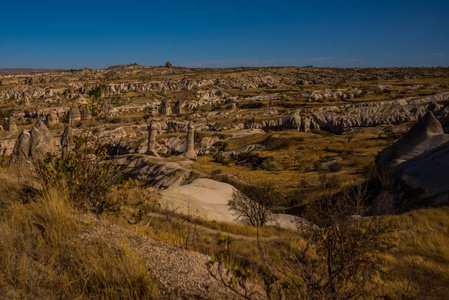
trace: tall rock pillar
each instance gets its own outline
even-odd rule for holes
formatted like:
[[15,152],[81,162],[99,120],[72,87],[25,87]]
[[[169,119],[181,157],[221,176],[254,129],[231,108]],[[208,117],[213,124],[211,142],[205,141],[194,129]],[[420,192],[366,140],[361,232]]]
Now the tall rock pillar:
[[73,129],[69,126],[68,125],[65,129],[61,138],[62,154],[62,158],[65,159],[68,155],[69,154],[71,149],[70,148],[72,144],[74,135],[73,133]]
[[197,157],[194,148],[194,134],[195,128],[192,123],[193,122],[189,122],[188,127],[187,135],[186,140],[186,148],[185,157],[186,157],[190,159],[196,159]]
[[148,128],[149,129],[148,148],[148,154],[154,156],[159,157],[155,149],[156,140],[157,132],[159,128],[158,127],[154,121],[153,120]]

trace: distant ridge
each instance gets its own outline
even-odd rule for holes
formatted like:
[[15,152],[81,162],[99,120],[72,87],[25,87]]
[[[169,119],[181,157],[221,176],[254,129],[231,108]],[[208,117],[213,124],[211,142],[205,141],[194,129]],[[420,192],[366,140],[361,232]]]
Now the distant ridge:
[[17,74],[34,73],[47,72],[56,71],[60,71],[63,69],[41,69],[23,68],[0,68],[0,74]]

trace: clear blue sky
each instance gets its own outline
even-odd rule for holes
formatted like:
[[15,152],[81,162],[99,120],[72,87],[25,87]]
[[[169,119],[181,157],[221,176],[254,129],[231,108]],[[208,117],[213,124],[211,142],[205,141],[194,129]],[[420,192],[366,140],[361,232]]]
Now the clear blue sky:
[[294,1],[238,0],[171,0],[149,1],[131,0],[123,1],[75,0],[43,1],[32,0],[10,1],[0,0],[0,68],[26,67],[37,68],[103,68],[113,65],[137,62],[146,65],[163,65],[168,60],[177,66],[200,67],[257,66],[301,66],[305,65],[341,67],[449,66],[449,0],[406,1],[360,0],[298,0]]

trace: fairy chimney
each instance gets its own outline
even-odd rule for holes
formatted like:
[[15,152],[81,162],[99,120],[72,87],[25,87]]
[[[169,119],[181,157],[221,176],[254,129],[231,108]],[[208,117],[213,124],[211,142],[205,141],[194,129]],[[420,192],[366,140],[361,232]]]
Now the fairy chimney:
[[9,119],[9,123],[8,130],[10,132],[17,132],[18,130],[18,128],[16,124],[13,119]]
[[179,99],[175,104],[173,110],[173,111],[176,115],[180,115],[184,113],[182,105],[182,103]]
[[158,130],[159,129],[157,125],[153,120],[148,128],[149,130],[148,149],[148,154],[154,156],[159,157],[156,150],[155,151],[156,138]]
[[55,124],[59,123],[59,118],[56,113],[55,111],[51,111],[50,113],[46,115],[45,123],[47,126],[51,126]]
[[171,109],[170,102],[166,99],[164,99],[161,103],[159,109],[160,114],[166,116],[170,115],[171,113]]
[[194,134],[195,128],[192,123],[193,122],[189,122],[188,127],[187,135],[186,140],[186,151],[184,155],[188,158],[191,159],[196,159],[197,157],[194,148]]
[[63,159],[66,158],[70,151],[70,148],[72,144],[73,140],[73,129],[69,126],[67,126],[64,131],[62,136],[61,136],[62,156]]
[[77,122],[81,121],[81,114],[76,103],[73,103],[67,114],[66,123],[70,124],[68,125],[73,125],[79,123]]

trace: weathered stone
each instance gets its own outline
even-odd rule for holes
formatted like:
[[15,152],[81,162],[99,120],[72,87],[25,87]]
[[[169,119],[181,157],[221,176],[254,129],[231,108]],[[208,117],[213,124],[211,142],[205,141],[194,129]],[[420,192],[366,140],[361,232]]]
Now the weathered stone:
[[46,117],[45,122],[47,126],[51,126],[55,124],[59,123],[59,118],[55,111],[51,111]]
[[169,187],[184,185],[189,183],[195,179],[201,177],[201,174],[195,171],[187,169],[179,163],[175,162],[169,162],[162,159],[154,158],[148,162],[148,157],[140,157],[126,156],[117,160],[118,165],[122,166],[124,171],[131,176],[139,180],[157,187],[161,189],[165,189]]
[[15,156],[15,158],[23,158],[27,159],[29,157],[30,141],[30,132],[26,130],[22,130],[14,146],[13,152],[13,156]]
[[442,144],[449,140],[449,135],[445,135],[442,127],[440,123],[430,111],[425,116],[420,119],[402,138],[392,145],[380,152],[376,159],[376,164],[379,168],[379,172],[389,166],[393,166],[417,156],[432,148],[433,148]]
[[376,165],[374,177],[382,184],[382,191],[373,204],[375,210],[382,210],[386,199],[392,202],[390,206],[396,210],[403,211],[423,206],[435,206],[448,203],[449,181],[446,180],[449,176],[449,135],[444,133],[442,126],[432,113],[428,112],[425,116],[420,119],[400,140],[380,152],[375,161]]
[[194,147],[194,136],[195,128],[191,121],[188,125],[188,130],[186,140],[186,151],[184,155],[186,157],[190,159],[195,159],[197,158]]
[[81,110],[81,120],[90,120],[92,118],[92,114],[89,108],[88,110],[88,107],[83,107]]
[[149,129],[148,148],[148,154],[154,156],[159,157],[156,150],[155,150],[157,131],[158,133],[159,128],[155,122],[153,120],[148,128]]
[[73,134],[73,130],[70,126],[66,126],[66,127],[61,138],[62,154],[62,158],[66,158],[70,151],[71,145],[72,147],[74,132]]
[[226,108],[226,109],[231,110],[236,110],[237,108],[237,107],[236,103],[230,103]]
[[177,115],[182,115],[184,112],[182,105],[182,104],[181,100],[178,100],[175,104],[173,110],[173,112]]
[[56,146],[54,142],[53,137],[49,130],[41,120],[38,120],[34,126],[31,131],[30,138],[30,145],[29,156],[35,159],[43,159],[48,152],[52,153],[56,153]]
[[73,103],[68,112],[67,111],[66,123],[68,123],[70,125],[74,125],[81,121],[81,114],[76,103]]
[[24,98],[24,104],[25,106],[29,106],[31,102],[30,99],[30,98],[27,93]]
[[111,104],[110,106],[109,101],[105,100],[104,100],[100,108],[100,112],[98,113],[105,115],[103,114],[108,114],[111,108]]
[[13,120],[10,120],[9,122],[8,131],[13,133],[18,131],[18,128],[16,124]]
[[297,130],[301,130],[300,129],[302,122],[301,118],[298,112],[296,110],[295,112],[289,115],[282,120],[282,126],[286,128],[292,128]]
[[161,103],[159,109],[159,113],[162,115],[167,116],[171,114],[171,109],[170,102],[166,99],[164,99]]

